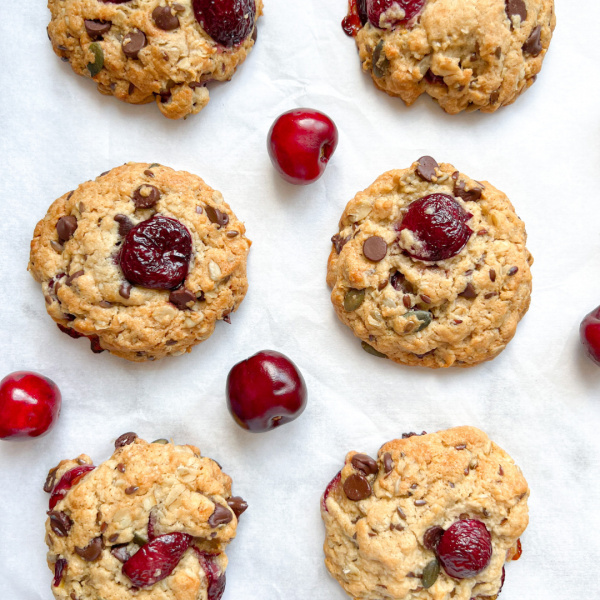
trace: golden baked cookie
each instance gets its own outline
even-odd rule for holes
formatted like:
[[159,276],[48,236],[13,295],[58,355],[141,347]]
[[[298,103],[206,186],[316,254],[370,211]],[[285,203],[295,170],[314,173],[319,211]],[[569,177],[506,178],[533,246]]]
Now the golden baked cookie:
[[212,189],[197,176],[156,164],[128,163],[87,182],[55,201],[44,218],[36,226],[31,246],[29,269],[36,280],[41,283],[47,310],[62,331],[74,337],[89,336],[94,352],[105,350],[132,361],[154,360],[191,351],[192,346],[207,339],[212,333],[218,320],[230,321],[230,314],[238,308],[247,291],[246,260],[251,242],[244,236],[245,228],[225,202],[220,192]]
[[364,349],[403,364],[431,367],[471,366],[496,357],[512,338],[518,323],[530,305],[532,256],[527,249],[525,227],[506,196],[487,182],[478,182],[459,172],[450,164],[438,164],[433,158],[424,156],[407,169],[389,171],[349,202],[341,218],[328,262],[327,281],[332,289],[331,298],[338,317],[362,340]]
[[208,83],[212,81],[229,81],[256,42],[256,21],[262,13],[263,0],[221,0],[217,3],[207,0],[48,0],[51,17],[48,32],[55,53],[70,64],[76,73],[93,79],[102,93],[132,104],[142,104],[154,101],[167,118],[178,119],[199,112],[209,101]]
[[490,440],[485,433],[472,427],[460,427],[431,434],[407,434],[382,446],[376,460],[365,454],[350,452],[341,471],[328,486],[321,500],[321,512],[326,528],[324,549],[326,567],[353,599],[361,600],[491,600],[497,597],[504,580],[504,563],[520,557],[520,538],[528,524],[528,486],[521,472],[507,453]]
[[448,114],[455,114],[463,110],[489,112],[513,103],[519,95],[534,83],[548,49],[555,25],[554,0],[350,0],[351,9],[343,24],[347,33],[355,36],[364,70],[370,73],[376,86],[392,96],[399,96],[409,106],[423,93],[430,94]]
[[75,460],[65,460],[49,473],[44,489],[51,494],[46,529],[48,564],[54,575],[51,589],[57,600],[130,600],[219,600],[225,587],[226,547],[235,536],[239,517],[248,506],[241,498],[231,496],[231,480],[215,461],[202,456],[195,446],[177,446],[163,439],[149,444],[131,432],[117,438],[113,456],[95,468],[88,456],[82,455]]

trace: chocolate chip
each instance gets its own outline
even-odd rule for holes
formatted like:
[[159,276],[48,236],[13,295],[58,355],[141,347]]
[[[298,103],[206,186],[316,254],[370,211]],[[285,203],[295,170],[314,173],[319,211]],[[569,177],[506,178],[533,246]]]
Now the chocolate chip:
[[143,184],[135,190],[132,196],[132,199],[137,208],[142,209],[150,208],[156,204],[160,198],[161,194],[157,188],[151,185]]
[[52,530],[57,536],[62,537],[66,537],[68,534],[73,524],[72,520],[69,517],[65,512],[61,511],[49,511],[48,514],[50,518],[50,526]]
[[426,433],[425,431],[421,431],[423,432],[419,434],[415,432],[402,433],[402,439],[407,439],[412,437],[426,435]]
[[135,492],[139,490],[139,486],[130,486],[124,490],[126,495],[131,495],[135,493]]
[[80,270],[68,276],[66,280],[65,281],[65,285],[70,286],[74,280],[84,275],[84,270]]
[[494,269],[490,269],[489,272],[489,277],[492,282],[495,282],[496,280],[496,272]]
[[495,104],[498,102],[500,95],[500,91],[498,90],[496,90],[490,94],[490,102],[491,104]]
[[172,92],[169,90],[165,90],[167,91],[162,91],[157,95],[159,95],[161,99],[161,103],[165,103],[169,101],[170,100],[172,96]]
[[163,7],[159,6],[152,11],[152,17],[157,27],[163,30],[168,31],[178,28],[180,24],[178,18],[173,13],[171,7],[167,6]]
[[520,17],[521,22],[524,22],[527,18],[527,12],[526,5],[524,0],[505,0],[505,10],[508,17],[511,22],[511,29],[513,29],[512,17],[516,16]]
[[206,206],[205,208],[207,216],[211,222],[217,224],[219,228],[227,225],[229,221],[229,218],[227,214],[222,212],[219,210],[210,206]]
[[127,562],[131,556],[127,549],[127,544],[123,544],[115,546],[111,549],[111,554],[118,560],[123,563]]
[[231,324],[231,320],[230,313],[226,313],[228,314],[224,314],[222,318],[223,321],[229,324]]
[[59,240],[63,243],[69,240],[72,236],[76,230],[78,226],[77,219],[73,216],[62,216],[58,221],[56,225],[56,229],[58,234]]
[[376,474],[379,470],[377,462],[372,458],[365,454],[357,454],[353,456],[351,462],[352,466],[359,471],[360,471],[365,475],[369,475]]
[[379,236],[371,236],[363,243],[363,253],[365,257],[373,262],[378,262],[385,258],[387,251],[387,244],[384,239]]
[[125,281],[121,285],[119,289],[119,295],[125,299],[129,299],[132,286],[129,282]]
[[383,457],[383,461],[384,471],[387,474],[391,473],[393,469],[394,465],[391,454],[389,453],[385,453]]
[[523,52],[529,54],[533,56],[538,56],[542,52],[541,35],[541,26],[537,25],[532,31],[530,35],[524,44],[522,48]]
[[350,236],[343,238],[340,234],[336,234],[331,238],[331,242],[332,242],[337,254],[339,255],[340,254],[342,249],[347,242],[351,239],[351,236]]
[[93,562],[99,558],[102,552],[103,546],[103,542],[102,537],[98,537],[94,539],[84,548],[75,547],[74,549],[77,555],[89,562]]
[[121,435],[115,441],[115,449],[129,445],[133,443],[138,437],[136,433],[132,432],[128,432]]
[[169,301],[173,304],[180,310],[184,310],[189,309],[188,304],[196,301],[196,296],[189,290],[183,287],[171,292],[169,296]]
[[424,77],[424,78],[428,83],[440,85],[445,85],[445,82],[443,77],[435,74],[429,68]]
[[471,282],[468,282],[464,290],[458,295],[468,299],[472,299],[477,297],[477,293],[475,289],[475,288]]
[[61,253],[64,251],[64,247],[56,241],[52,240],[50,243],[51,247],[58,253],[60,254]]
[[439,167],[438,163],[430,156],[424,156],[418,159],[418,165],[416,169],[416,173],[423,181],[431,182],[436,175],[435,169]]
[[56,480],[56,473],[59,467],[57,467],[50,470],[47,476],[46,480],[44,484],[43,489],[46,493],[51,493],[54,487]]
[[343,488],[346,495],[351,501],[359,501],[369,497],[372,493],[372,489],[370,483],[363,475],[357,474],[351,474],[344,483]]
[[232,512],[228,509],[221,505],[216,502],[214,513],[209,517],[208,523],[211,528],[215,528],[221,525],[224,525],[230,522],[233,518]]
[[511,276],[515,275],[518,271],[518,267],[514,266],[510,268],[508,272],[508,275]]
[[455,181],[454,189],[453,193],[455,197],[459,197],[466,201],[476,201],[480,199],[482,194],[482,188],[477,186],[476,186],[469,190],[465,190],[466,183],[461,180],[456,182]]
[[138,59],[138,53],[147,45],[146,35],[142,32],[138,30],[133,30],[135,31],[128,32],[123,39],[122,45],[122,49],[127,58]]
[[248,507],[248,503],[238,496],[228,498],[227,503],[238,519],[243,512],[245,512]]
[[108,32],[111,28],[112,24],[110,21],[106,22],[98,20],[92,20],[86,19],[84,22],[85,29],[88,34],[92,39],[96,39],[102,36]]

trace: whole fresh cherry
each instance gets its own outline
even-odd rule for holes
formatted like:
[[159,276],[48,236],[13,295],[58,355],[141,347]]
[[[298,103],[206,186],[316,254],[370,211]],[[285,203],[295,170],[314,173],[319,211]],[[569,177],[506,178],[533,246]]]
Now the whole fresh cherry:
[[337,146],[338,140],[338,131],[332,120],[326,115],[316,110],[304,108],[300,108],[284,113],[277,118],[269,131],[267,144],[269,155],[274,167],[286,181],[298,185],[307,185],[317,180],[323,173]]
[[226,392],[228,408],[237,423],[243,428],[253,432],[265,432],[296,419],[305,409],[307,401],[307,392],[304,379],[294,364],[283,354],[268,350],[262,351],[235,365],[229,373],[226,385]]
[[596,364],[600,365],[600,306],[585,316],[580,325],[580,335],[581,341],[585,348],[588,355]]
[[55,424],[60,412],[62,399],[60,391],[54,382],[43,376],[33,372],[19,371],[8,375],[0,383],[0,439],[13,439],[42,436]]

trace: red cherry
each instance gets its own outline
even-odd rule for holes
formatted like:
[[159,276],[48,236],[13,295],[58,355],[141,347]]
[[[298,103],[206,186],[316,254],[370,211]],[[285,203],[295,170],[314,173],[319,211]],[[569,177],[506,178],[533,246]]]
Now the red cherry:
[[405,216],[396,228],[400,232],[407,230],[411,232],[414,240],[410,247],[404,249],[414,258],[426,261],[438,261],[450,258],[457,254],[465,247],[473,232],[466,223],[471,217],[454,198],[446,194],[437,193],[426,196],[411,203]]
[[[390,28],[405,23],[417,15],[423,8],[427,0],[366,0],[366,6],[368,18],[370,22],[374,27],[381,28]],[[383,14],[383,22],[381,18]]]
[[585,316],[580,326],[580,339],[585,348],[588,355],[597,365],[600,365],[600,306]]
[[332,120],[327,115],[312,109],[302,108],[289,111],[279,116],[272,125],[268,135],[268,150],[271,161],[275,168],[286,181],[298,185],[306,185],[315,181],[324,173],[325,169],[337,146],[338,140],[338,131]]
[[438,558],[444,569],[449,576],[458,579],[473,577],[481,572],[489,565],[492,553],[491,536],[483,523],[477,520],[467,519],[456,522],[447,529],[441,538],[437,547]]
[[6,376],[0,383],[0,439],[13,439],[42,436],[53,426],[58,418],[61,407],[61,394],[55,383],[44,376],[32,372],[20,371]]
[[206,575],[208,584],[207,587],[207,594],[208,600],[220,600],[223,594],[226,584],[226,577],[225,572],[221,573],[217,563],[214,559],[214,555],[208,553],[200,550],[194,547],[200,564]]
[[253,432],[264,432],[294,420],[305,410],[307,399],[307,392],[304,379],[294,364],[285,355],[272,351],[262,351],[235,365],[228,374],[226,389],[228,407],[236,422],[243,428]]
[[255,0],[193,0],[193,9],[197,20],[209,36],[221,45],[229,47],[239,44],[251,34],[255,26],[256,7]]
[[80,481],[83,479],[84,475],[96,468],[92,465],[80,465],[64,473],[59,481],[52,490],[49,502],[49,509],[53,510],[60,500],[64,498],[69,490]]

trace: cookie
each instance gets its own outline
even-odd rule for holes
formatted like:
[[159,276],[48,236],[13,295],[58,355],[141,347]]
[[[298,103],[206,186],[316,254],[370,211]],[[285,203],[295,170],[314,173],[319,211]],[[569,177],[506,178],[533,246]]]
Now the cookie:
[[364,600],[494,600],[504,583],[504,563],[519,558],[521,546],[519,539],[528,525],[528,486],[521,472],[507,453],[490,440],[485,433],[472,427],[459,427],[432,434],[407,434],[382,446],[376,460],[365,454],[350,452],[341,471],[328,486],[321,500],[321,512],[326,528],[324,549],[326,567],[352,598]]
[[487,182],[478,182],[459,172],[450,164],[439,164],[431,157],[422,157],[408,169],[389,171],[349,202],[342,216],[328,261],[327,282],[333,288],[331,298],[338,317],[361,339],[365,350],[403,364],[431,367],[471,366],[496,357],[512,338],[518,323],[530,305],[532,256],[527,249],[525,227],[506,196]]
[[350,13],[343,22],[344,30],[355,37],[364,70],[370,73],[376,86],[392,96],[398,96],[409,106],[423,93],[428,93],[448,113],[455,114],[463,110],[489,112],[513,103],[519,95],[534,83],[548,49],[556,22],[553,0],[350,0]]
[[163,115],[172,119],[179,119],[199,112],[209,102],[209,92],[206,85],[212,81],[228,81],[251,50],[256,40],[256,21],[262,13],[263,0],[223,0],[217,5],[211,0],[48,0],[51,16],[48,33],[56,54],[69,63],[77,74],[94,79],[101,93],[132,104],[142,104],[155,101]]
[[181,355],[212,334],[217,320],[230,321],[230,314],[238,308],[247,291],[246,260],[251,242],[244,236],[245,227],[235,216],[219,192],[212,189],[197,176],[156,164],[129,163],[105,173],[55,201],[35,229],[28,268],[36,280],[41,283],[47,310],[62,331],[74,337],[89,336],[94,352],[107,351],[133,361],[155,360],[168,355]]
[[241,498],[231,496],[231,480],[214,460],[202,456],[197,448],[189,445],[178,446],[161,439],[149,444],[131,432],[117,438],[113,456],[95,468],[89,456],[83,455],[74,460],[65,460],[50,471],[44,488],[50,495],[46,534],[49,566],[54,575],[51,591],[58,600],[127,600],[134,597],[141,600],[219,600],[225,587],[226,547],[235,536],[239,517],[248,506]]

